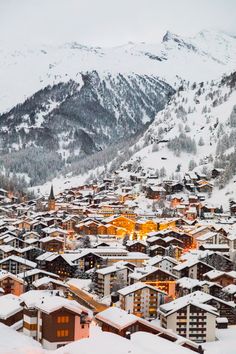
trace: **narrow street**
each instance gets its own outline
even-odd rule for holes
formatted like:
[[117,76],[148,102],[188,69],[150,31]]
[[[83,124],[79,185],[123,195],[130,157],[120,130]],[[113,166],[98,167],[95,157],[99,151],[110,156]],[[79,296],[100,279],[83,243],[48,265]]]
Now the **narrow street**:
[[73,295],[74,299],[80,303],[80,304],[89,308],[90,309],[96,314],[108,308],[109,307],[105,305],[94,300],[92,296],[80,289],[74,286],[70,285],[69,287],[71,292]]

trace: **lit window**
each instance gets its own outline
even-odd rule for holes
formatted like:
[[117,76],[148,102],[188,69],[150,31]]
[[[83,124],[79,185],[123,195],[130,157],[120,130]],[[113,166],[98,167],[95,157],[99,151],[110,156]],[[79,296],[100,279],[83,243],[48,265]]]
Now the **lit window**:
[[69,333],[70,332],[66,329],[67,330],[57,330],[57,337],[67,337]]
[[61,316],[57,317],[57,323],[68,323],[69,321],[69,316]]

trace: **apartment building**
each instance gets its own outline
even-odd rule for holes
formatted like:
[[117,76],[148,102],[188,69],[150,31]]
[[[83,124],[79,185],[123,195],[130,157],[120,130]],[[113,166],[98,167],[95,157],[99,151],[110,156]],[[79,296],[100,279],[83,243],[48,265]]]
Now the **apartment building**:
[[120,308],[126,311],[131,314],[133,314],[139,317],[146,318],[157,318],[157,311],[160,305],[164,303],[165,296],[167,296],[167,294],[159,289],[155,287],[141,282],[137,282],[118,291],[120,303]]
[[124,287],[127,286],[128,282],[128,275],[129,275],[131,271],[122,261],[118,263],[111,266],[100,269],[99,268],[96,272],[95,288],[95,292],[101,297],[109,296],[112,292]]
[[164,305],[160,306],[159,312],[160,316],[160,325],[164,328],[172,329],[175,333],[193,341],[198,343],[210,341],[214,341],[215,339],[216,319],[219,315],[216,309],[212,306],[200,303],[196,300],[191,300],[190,302],[187,298],[183,297]]

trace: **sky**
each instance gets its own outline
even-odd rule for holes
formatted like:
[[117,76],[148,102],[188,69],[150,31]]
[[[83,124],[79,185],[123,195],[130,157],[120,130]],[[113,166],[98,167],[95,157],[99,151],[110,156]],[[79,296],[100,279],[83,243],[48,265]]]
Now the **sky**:
[[39,43],[56,44],[74,41],[83,44],[98,46],[115,46],[130,42],[160,42],[163,36],[167,30],[183,36],[191,36],[203,29],[212,29],[221,30],[236,35],[236,23],[235,19],[236,9],[236,0],[0,0],[0,42],[6,42],[10,45]]

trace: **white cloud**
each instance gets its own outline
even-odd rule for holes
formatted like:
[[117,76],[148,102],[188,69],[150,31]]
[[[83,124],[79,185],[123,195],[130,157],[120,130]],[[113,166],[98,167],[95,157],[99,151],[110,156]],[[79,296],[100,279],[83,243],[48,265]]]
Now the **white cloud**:
[[155,42],[159,41],[167,29],[182,35],[192,35],[204,28],[215,28],[236,34],[236,23],[235,19],[236,5],[236,0],[0,0],[0,40],[5,40],[14,45],[17,41],[21,43],[40,43],[38,42],[61,43],[74,40],[84,44],[107,46],[116,45],[130,41],[138,41]]

